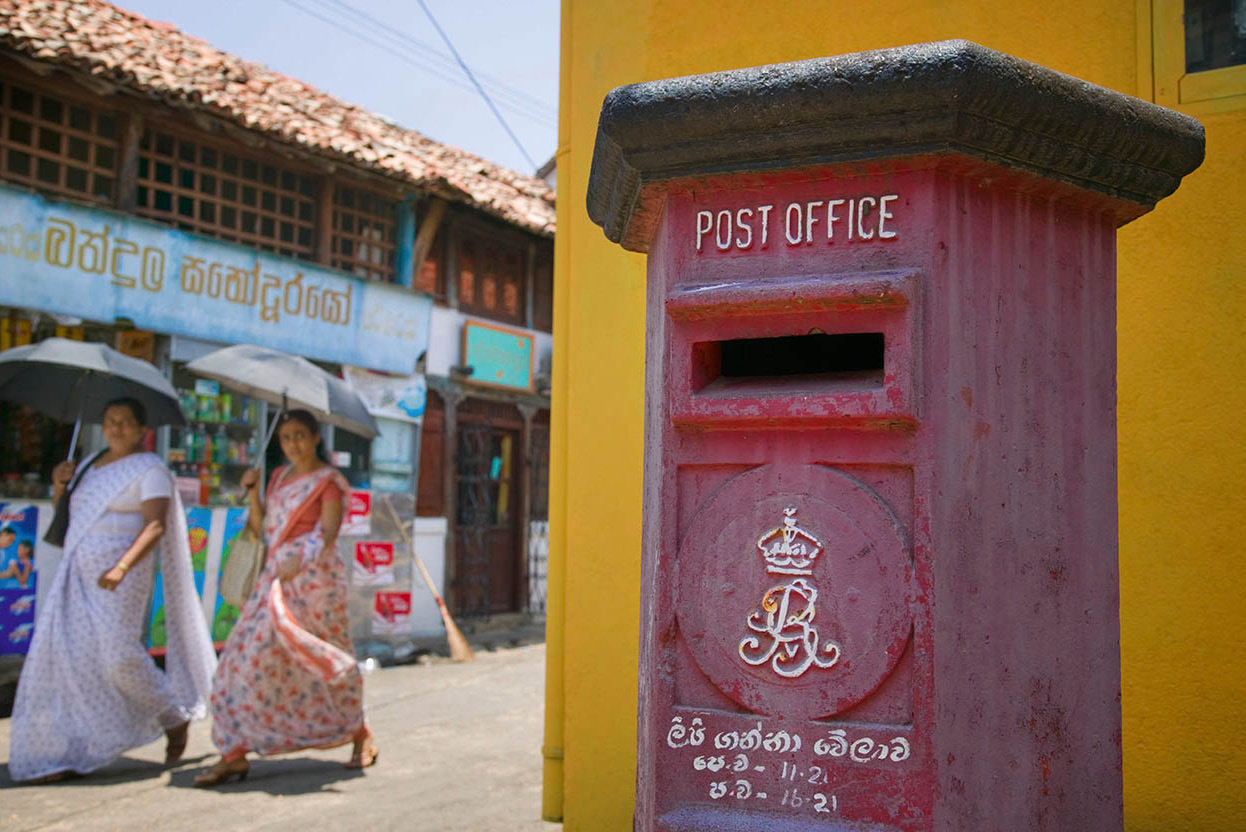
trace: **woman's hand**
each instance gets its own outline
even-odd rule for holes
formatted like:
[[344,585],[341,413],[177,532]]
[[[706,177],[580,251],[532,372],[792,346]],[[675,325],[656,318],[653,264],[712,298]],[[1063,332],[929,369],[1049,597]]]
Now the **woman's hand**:
[[114,566],[103,573],[98,580],[98,585],[105,590],[113,591],[118,586],[125,576],[128,570],[118,566]]
[[73,474],[76,469],[77,463],[71,460],[65,460],[54,467],[52,473],[52,483],[58,489],[64,489],[67,485]]
[[301,566],[300,557],[293,556],[286,559],[277,570],[277,576],[282,583],[287,583],[297,576]]
[[250,468],[243,473],[240,479],[240,484],[246,492],[250,492],[259,484],[260,473],[257,468]]

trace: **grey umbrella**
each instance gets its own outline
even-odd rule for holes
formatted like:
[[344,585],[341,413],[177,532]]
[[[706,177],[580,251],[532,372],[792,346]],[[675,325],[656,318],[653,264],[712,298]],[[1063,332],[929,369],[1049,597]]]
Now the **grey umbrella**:
[[133,398],[145,406],[149,426],[168,424],[185,425],[185,419],[180,410],[176,391],[167,379],[150,363],[124,355],[103,344],[51,338],[35,344],[13,348],[0,353],[0,399],[29,406],[57,420],[76,423],[70,453],[72,458],[81,422],[101,422],[105,406],[109,401],[123,397]]
[[303,358],[276,350],[249,345],[237,345],[212,352],[189,363],[186,368],[195,374],[214,380],[245,395],[261,399],[285,409],[303,408],[310,411],[321,421],[370,439],[379,434],[376,422],[358,395],[342,381]]

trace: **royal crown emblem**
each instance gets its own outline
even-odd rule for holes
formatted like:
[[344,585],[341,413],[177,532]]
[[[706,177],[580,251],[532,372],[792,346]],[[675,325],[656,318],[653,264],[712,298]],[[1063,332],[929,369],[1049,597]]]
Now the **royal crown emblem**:
[[746,620],[747,632],[738,645],[739,657],[752,667],[768,664],[774,672],[783,678],[797,678],[812,667],[829,668],[837,664],[842,654],[842,646],[833,639],[822,640],[814,624],[818,591],[811,579],[814,563],[824,549],[822,542],[814,535],[798,526],[795,506],[784,509],[783,523],[760,536],[756,544],[767,564],[766,571],[772,574],[796,576],[769,588],[762,597],[761,609],[751,611]]
[[797,575],[811,575],[814,562],[824,548],[820,540],[812,534],[798,526],[796,516],[797,508],[788,506],[784,511],[783,524],[763,534],[759,539],[757,545],[767,563],[766,571],[772,574]]

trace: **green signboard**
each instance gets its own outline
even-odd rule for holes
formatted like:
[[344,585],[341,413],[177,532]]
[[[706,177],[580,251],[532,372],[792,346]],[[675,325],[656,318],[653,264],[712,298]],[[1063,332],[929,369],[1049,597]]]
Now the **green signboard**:
[[463,326],[463,363],[472,367],[473,371],[469,379],[472,383],[509,389],[533,390],[534,339],[531,334],[490,324],[468,321]]

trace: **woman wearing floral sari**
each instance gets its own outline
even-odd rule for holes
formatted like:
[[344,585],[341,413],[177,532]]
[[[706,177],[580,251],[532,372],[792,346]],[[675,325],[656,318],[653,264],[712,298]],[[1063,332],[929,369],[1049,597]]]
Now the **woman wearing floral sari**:
[[[90,460],[72,492],[63,559],[38,614],[32,642],[22,671],[12,716],[9,771],[13,780],[45,782],[98,769],[126,751],[167,735],[166,764],[178,762],[186,746],[188,722],[205,714],[215,658],[194,580],[184,512],[167,469],[156,454],[141,452],[140,444],[146,430],[144,409],[138,401],[123,398],[106,406],[102,429],[109,448]],[[144,649],[142,638],[157,569],[162,574],[167,642],[165,669],[162,673]],[[62,463],[52,474],[58,500],[74,471],[74,463]]]
[[222,651],[212,690],[213,739],[223,758],[194,781],[197,786],[213,786],[248,773],[247,752],[269,755],[309,748],[328,748],[354,743],[348,767],[363,768],[374,764],[378,753],[363,713],[362,679],[353,656],[348,633],[346,573],[335,543],[350,489],[343,477],[319,458],[320,428],[310,412],[297,410],[284,414],[277,431],[283,453],[290,464],[274,471],[264,505],[257,494],[258,471],[248,471],[241,482],[250,492],[249,526],[263,537],[268,550],[264,567]]

